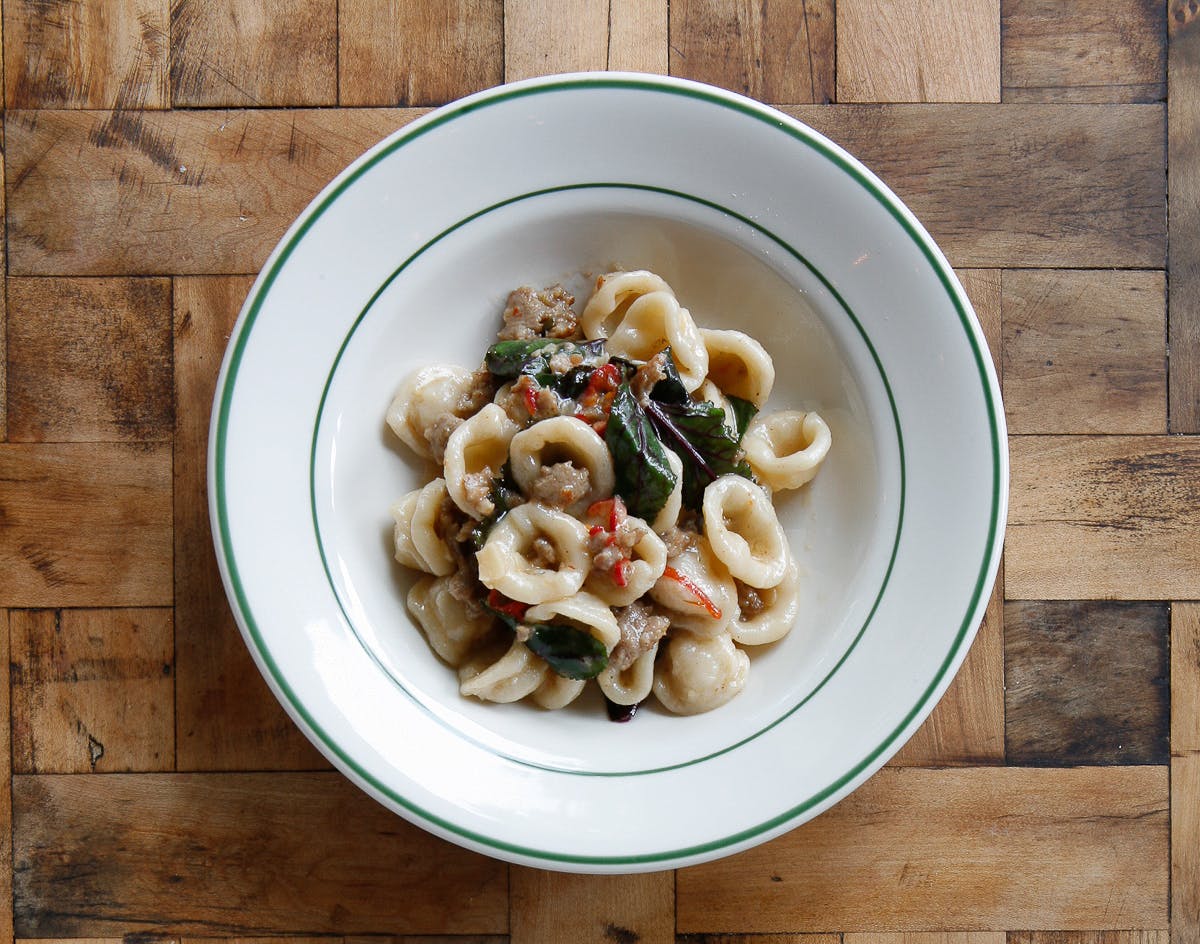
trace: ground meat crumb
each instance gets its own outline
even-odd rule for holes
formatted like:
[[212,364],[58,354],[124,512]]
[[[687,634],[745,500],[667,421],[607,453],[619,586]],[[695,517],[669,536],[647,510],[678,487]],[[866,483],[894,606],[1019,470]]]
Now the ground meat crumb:
[[579,335],[578,322],[572,307],[575,299],[560,283],[538,291],[526,286],[520,287],[509,294],[503,314],[504,326],[498,334],[499,340],[527,340],[539,337],[547,337],[560,339],[573,338]]
[[767,608],[769,602],[763,597],[763,593],[749,586],[739,584],[739,604],[741,612],[741,619],[746,620],[751,619]]
[[587,469],[579,469],[569,462],[558,462],[540,469],[530,489],[530,497],[551,507],[564,509],[584,497],[590,489],[590,475]]
[[650,394],[656,384],[667,377],[666,367],[667,355],[665,350],[659,352],[643,365],[639,367],[630,381],[631,391],[640,403],[644,405],[650,399]]
[[464,610],[468,619],[476,619],[487,613],[483,603],[484,588],[464,571],[460,570],[449,576],[448,589],[451,596],[464,604]]
[[483,366],[473,372],[471,382],[464,391],[459,403],[457,412],[464,417],[470,417],[477,413],[493,400],[496,390],[495,380],[491,372]]
[[676,526],[670,529],[661,535],[667,550],[668,560],[674,559],[684,553],[690,548],[696,544],[698,535],[694,531]]
[[478,472],[464,474],[463,483],[466,500],[479,518],[486,518],[494,512],[495,506],[491,498],[493,483],[489,470]]
[[535,566],[545,569],[549,569],[559,564],[559,556],[554,546],[547,538],[539,536],[533,540],[531,559]]
[[452,413],[444,413],[425,431],[424,435],[429,444],[434,461],[440,466],[444,463],[444,453],[450,436],[456,428],[465,421],[461,418]]
[[619,672],[633,665],[642,654],[649,651],[657,644],[670,628],[669,618],[656,613],[651,605],[636,601],[631,604],[614,610],[620,631],[620,640],[610,654],[609,665]]
[[645,532],[645,526],[634,519],[626,518],[617,527],[615,533],[604,530],[597,531],[589,536],[589,552],[593,554],[593,569],[602,572],[611,572],[619,561],[631,559],[633,549],[642,538]]

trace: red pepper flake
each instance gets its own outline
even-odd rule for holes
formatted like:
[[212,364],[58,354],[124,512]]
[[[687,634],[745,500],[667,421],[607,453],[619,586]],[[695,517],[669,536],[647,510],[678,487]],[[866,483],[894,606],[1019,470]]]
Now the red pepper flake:
[[621,373],[616,364],[609,362],[593,371],[589,378],[588,391],[593,391],[597,393],[611,392],[616,390],[621,381]]
[[531,417],[536,415],[538,410],[537,397],[537,390],[531,385],[523,388],[524,403],[528,413]]
[[509,599],[498,591],[493,589],[488,592],[487,605],[492,609],[518,620],[522,620],[531,605]]
[[628,572],[631,566],[631,560],[624,558],[620,558],[615,564],[613,570],[613,579],[617,587],[624,588],[628,586]]
[[721,619],[721,611],[696,583],[668,565],[664,570],[664,576],[678,583],[696,598],[697,604],[705,609],[715,619]]

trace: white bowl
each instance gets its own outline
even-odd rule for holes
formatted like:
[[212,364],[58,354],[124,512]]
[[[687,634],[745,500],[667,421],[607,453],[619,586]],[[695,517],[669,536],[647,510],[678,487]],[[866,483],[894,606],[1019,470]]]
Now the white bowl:
[[[681,80],[608,73],[549,77],[486,91],[435,111],[400,130],[355,161],[302,213],[266,262],[232,335],[217,390],[210,441],[210,499],[218,559],[236,617],[259,667],[290,715],[330,760],[372,796],[413,822],[456,843],[512,861],[554,869],[619,873],[670,868],[734,853],[793,828],[843,798],[901,747],[949,685],[979,625],[998,564],[1006,510],[1007,450],[998,386],[977,320],[948,263],[916,219],[882,183],[843,150],[797,121],[738,95]],[[448,361],[474,368],[494,335],[506,292],[520,284],[574,283],[619,266],[648,268],[665,277],[702,326],[746,329],[771,352],[779,375],[769,408],[817,408],[833,428],[834,450],[812,486],[777,502],[804,578],[804,605],[787,639],[753,653],[748,689],[724,708],[689,718],[644,709],[631,724],[610,724],[595,699],[559,712],[465,700],[404,609],[407,576],[391,561],[389,503],[428,478],[385,429],[383,415],[399,380],[417,364]]]

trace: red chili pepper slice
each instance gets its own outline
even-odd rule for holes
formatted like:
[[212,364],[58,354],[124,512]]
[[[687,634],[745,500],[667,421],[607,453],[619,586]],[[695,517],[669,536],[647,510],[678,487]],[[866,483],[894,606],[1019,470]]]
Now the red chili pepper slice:
[[522,620],[531,605],[512,600],[495,590],[490,590],[487,599],[487,605],[492,609],[518,620]]
[[631,561],[627,559],[623,558],[617,561],[613,569],[613,579],[617,587],[624,588],[628,585],[628,571],[631,566]]
[[530,416],[535,416],[538,410],[537,397],[537,392],[532,385],[524,388],[523,393],[525,406]]
[[697,599],[697,605],[702,606],[715,619],[721,619],[721,611],[699,586],[687,577],[680,573],[671,566],[666,566],[663,575],[677,582]]
[[594,370],[589,378],[588,390],[596,393],[615,391],[621,382],[621,373],[618,367],[610,362]]

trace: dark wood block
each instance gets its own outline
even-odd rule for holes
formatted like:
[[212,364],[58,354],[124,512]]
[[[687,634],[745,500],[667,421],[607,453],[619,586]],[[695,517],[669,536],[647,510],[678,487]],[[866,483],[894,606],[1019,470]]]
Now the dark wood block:
[[1085,602],[1023,602],[1005,604],[1005,734],[1007,763],[1018,765],[1166,764],[1169,754],[1169,618],[1166,604],[1095,601]]

